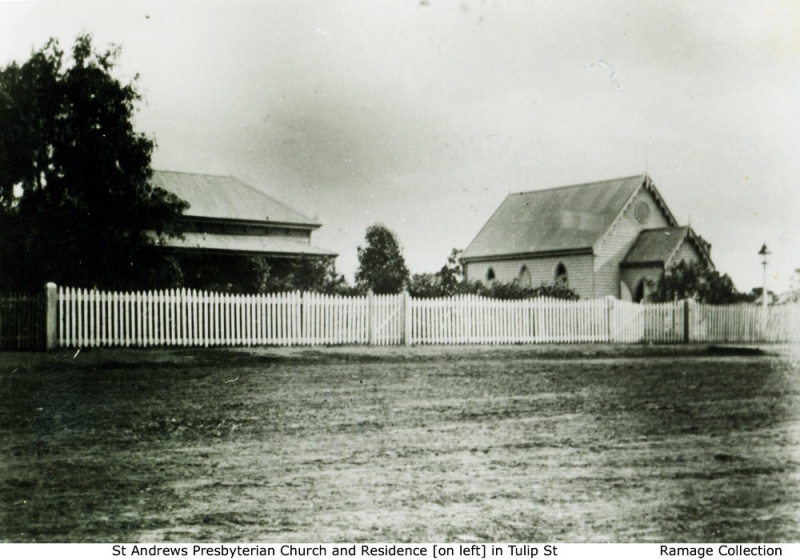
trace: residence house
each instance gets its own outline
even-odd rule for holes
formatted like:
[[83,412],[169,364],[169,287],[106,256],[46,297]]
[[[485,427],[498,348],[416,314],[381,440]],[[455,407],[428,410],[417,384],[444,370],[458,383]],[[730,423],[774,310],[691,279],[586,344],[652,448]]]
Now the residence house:
[[260,291],[266,288],[268,281],[274,287],[292,276],[296,265],[304,266],[300,259],[334,259],[335,254],[312,244],[311,235],[321,225],[280,201],[234,177],[201,174],[155,171],[151,180],[152,184],[174,194],[190,204],[183,214],[183,236],[157,239],[158,251],[171,257],[158,269],[163,271],[160,277],[168,277],[186,287],[203,290],[245,292]]
[[277,258],[296,258],[304,256],[325,257],[336,257],[334,253],[312,245],[311,235],[320,225],[287,205],[234,177],[189,173],[153,171],[152,184],[176,195],[190,205],[184,216],[185,231],[182,238],[166,238],[161,245],[185,253],[248,256],[261,256]]
[[462,255],[465,278],[486,283],[517,281],[524,286],[535,286],[556,281],[564,281],[583,298],[615,297],[626,300],[641,301],[646,299],[651,286],[669,265],[682,261],[700,261],[712,267],[709,245],[688,226],[680,226],[648,175],[630,177],[535,191],[509,194]]

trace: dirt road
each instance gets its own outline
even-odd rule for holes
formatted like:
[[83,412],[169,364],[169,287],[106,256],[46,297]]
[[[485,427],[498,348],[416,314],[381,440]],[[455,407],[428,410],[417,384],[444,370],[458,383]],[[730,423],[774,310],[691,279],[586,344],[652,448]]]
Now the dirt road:
[[800,357],[792,354],[741,356],[700,347],[616,347],[588,345],[565,347],[279,350],[212,350],[90,351],[50,354],[0,354],[0,540],[13,542],[176,541],[416,541],[592,542],[699,541],[798,541],[800,532]]

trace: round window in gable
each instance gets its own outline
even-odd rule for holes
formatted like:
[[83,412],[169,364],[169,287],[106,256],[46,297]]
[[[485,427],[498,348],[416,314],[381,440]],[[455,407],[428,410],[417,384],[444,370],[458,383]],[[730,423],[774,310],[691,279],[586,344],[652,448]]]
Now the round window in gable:
[[650,207],[645,201],[640,201],[635,205],[634,210],[634,215],[636,219],[639,223],[644,224],[648,221],[651,211]]

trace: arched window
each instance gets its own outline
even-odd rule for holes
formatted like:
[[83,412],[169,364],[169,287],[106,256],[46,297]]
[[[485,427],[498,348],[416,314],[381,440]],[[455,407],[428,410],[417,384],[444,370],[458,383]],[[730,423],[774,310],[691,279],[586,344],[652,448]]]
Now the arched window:
[[531,275],[526,265],[523,265],[520,270],[518,276],[518,282],[521,287],[526,288],[530,287],[532,282],[531,279]]
[[566,267],[563,263],[559,263],[557,267],[556,267],[554,279],[556,283],[557,282],[568,284],[568,276]]
[[496,277],[493,268],[490,267],[487,272],[486,275],[486,280],[490,282],[494,281]]
[[646,296],[645,291],[646,291],[645,280],[641,279],[638,284],[635,291],[633,298],[633,303],[640,303],[644,300]]

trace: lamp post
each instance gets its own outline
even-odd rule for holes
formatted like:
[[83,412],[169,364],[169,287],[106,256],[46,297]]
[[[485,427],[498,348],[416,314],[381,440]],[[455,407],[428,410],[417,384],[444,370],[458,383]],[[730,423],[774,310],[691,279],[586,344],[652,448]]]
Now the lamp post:
[[762,305],[765,312],[766,312],[768,304],[767,299],[768,295],[767,288],[767,272],[766,272],[768,261],[768,256],[770,253],[765,243],[762,246],[762,247],[758,253],[761,257],[763,272]]

